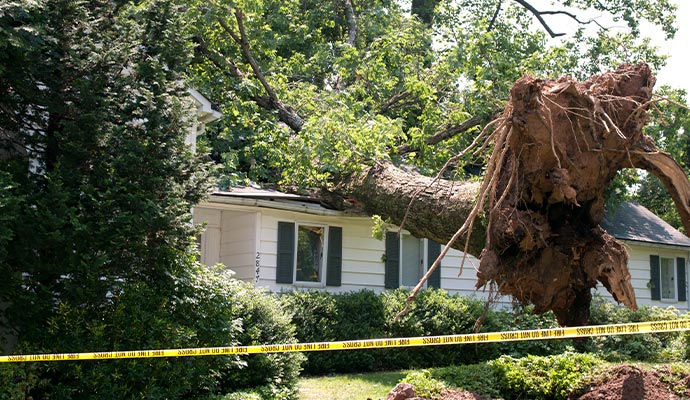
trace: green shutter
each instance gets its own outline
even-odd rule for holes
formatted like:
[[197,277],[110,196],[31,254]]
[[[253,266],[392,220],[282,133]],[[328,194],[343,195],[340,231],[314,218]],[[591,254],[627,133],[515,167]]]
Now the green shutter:
[[[427,269],[431,267],[440,254],[441,250],[441,245],[434,241],[429,239],[427,243]],[[438,265],[435,270],[429,278],[427,282],[427,286],[435,288],[441,288],[441,265]]]
[[400,265],[399,261],[400,245],[400,239],[397,232],[386,232],[385,247],[386,255],[384,284],[385,288],[390,289],[398,288],[400,283]]
[[277,262],[276,269],[276,282],[292,284],[293,282],[295,239],[295,224],[290,222],[278,222]]
[[677,265],[678,295],[678,301],[687,301],[686,286],[686,271],[685,258],[678,257],[676,260]]
[[338,227],[329,227],[328,236],[328,245],[326,286],[341,286],[342,266],[342,228]]
[[652,300],[661,300],[661,283],[660,260],[659,256],[655,255],[650,255],[651,286],[651,296]]

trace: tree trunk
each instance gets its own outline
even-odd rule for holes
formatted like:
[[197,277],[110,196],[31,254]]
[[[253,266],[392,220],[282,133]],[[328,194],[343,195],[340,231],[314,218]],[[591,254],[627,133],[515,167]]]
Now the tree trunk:
[[[360,203],[367,214],[372,215],[376,214],[407,230],[416,237],[431,239],[443,244],[447,243],[459,228],[464,224],[475,205],[480,186],[480,182],[458,182],[441,179],[436,180],[416,173],[402,170],[389,163],[382,163],[367,169],[355,177],[351,177],[337,189],[346,197],[353,197]],[[467,250],[468,253],[479,257],[484,246],[486,228],[482,220],[477,220],[474,226],[475,230],[471,235]],[[456,249],[465,250],[466,236],[451,245]]]

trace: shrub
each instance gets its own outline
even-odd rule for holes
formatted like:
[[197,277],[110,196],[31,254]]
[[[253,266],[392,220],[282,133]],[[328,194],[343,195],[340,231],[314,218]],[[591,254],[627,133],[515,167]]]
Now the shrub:
[[[420,292],[409,311],[398,320],[394,319],[405,303],[410,291],[399,289],[378,294],[368,290],[335,294],[312,291],[285,292],[282,297],[285,307],[293,311],[293,322],[297,329],[297,338],[301,342],[337,341],[342,340],[472,333],[475,322],[483,312],[484,301],[449,294],[443,290],[429,289]],[[305,366],[305,372],[314,373],[365,371],[402,368],[440,366],[486,360],[491,353],[484,347],[473,345],[463,346],[432,346],[407,348],[403,351],[397,348],[383,349],[372,349],[325,353],[315,352],[307,354],[308,360]],[[494,321],[491,311],[486,321]]]
[[[393,291],[381,293],[384,304],[386,315],[385,324],[385,330],[388,337],[403,337],[460,334],[473,333],[476,320],[482,315],[485,303],[481,300],[455,295],[451,295],[441,289],[428,289],[420,291],[414,302],[410,306],[409,311],[396,321],[395,316],[403,307],[409,294],[409,290],[400,289]],[[392,349],[386,352],[389,362],[401,368],[412,366],[420,367],[443,366],[459,363],[470,363],[485,359],[484,349],[480,349],[477,345],[429,346],[410,348],[403,352],[398,349]]]
[[[379,338],[384,336],[384,314],[380,299],[373,291],[363,290],[362,291],[336,294],[312,291],[303,292],[297,291],[283,294],[283,303],[287,309],[293,310],[293,323],[297,328],[297,337],[300,342],[313,342]],[[365,350],[334,352],[314,352],[308,354],[308,360],[304,366],[305,372],[312,373],[345,372],[359,372],[381,369],[380,350],[371,349]]]
[[[42,347],[23,345],[18,351],[28,353],[100,351],[122,351],[142,349],[226,346],[294,341],[294,330],[290,325],[289,316],[282,311],[277,300],[244,283],[234,280],[226,273],[195,266],[174,277],[168,276],[152,282],[124,283],[122,293],[113,297],[108,307],[100,310],[91,310],[77,305],[61,304],[50,321]],[[0,368],[1,389],[11,394],[13,381],[34,382],[23,393],[12,398],[38,398],[127,399],[131,398],[170,399],[206,396],[215,393],[226,393],[266,384],[295,393],[301,354],[277,354],[107,360],[8,365]]]
[[508,356],[503,356],[488,363],[493,369],[501,388],[501,394],[507,398],[556,399],[567,399],[569,393],[579,386],[583,377],[591,374],[597,366],[601,364],[601,360],[592,355],[567,352],[563,354],[545,357],[539,356],[529,356],[518,359]]
[[420,371],[414,371],[409,373],[406,377],[401,380],[401,383],[407,383],[412,385],[415,390],[415,396],[428,399],[436,398],[440,395],[442,390],[446,388],[446,385],[442,382],[434,378],[429,370],[422,370]]
[[[547,329],[556,328],[560,327],[555,316],[551,311],[541,314],[534,314],[534,306],[515,306],[511,312],[505,311],[498,311],[494,312],[494,318],[495,322],[491,330],[497,332],[526,330]],[[573,339],[550,339],[548,340],[530,340],[510,342],[496,343],[491,346],[493,358],[503,355],[509,355],[515,358],[520,358],[529,355],[537,355],[544,356],[558,354],[570,349],[573,345]]]
[[[624,361],[644,361],[648,362],[671,361],[680,361],[683,357],[683,351],[682,334],[677,332],[630,335],[619,335],[596,337],[583,339],[583,350],[597,354],[609,361],[619,362]],[[679,318],[680,312],[674,307],[663,308],[656,306],[643,306],[633,312],[625,307],[615,305],[601,296],[595,295],[592,302],[590,324],[595,325],[644,322],[649,321],[671,320]]]
[[449,386],[457,388],[462,391],[467,391],[479,394],[486,397],[497,398],[501,397],[500,384],[497,374],[489,364],[485,363],[444,367],[432,371],[432,376]]

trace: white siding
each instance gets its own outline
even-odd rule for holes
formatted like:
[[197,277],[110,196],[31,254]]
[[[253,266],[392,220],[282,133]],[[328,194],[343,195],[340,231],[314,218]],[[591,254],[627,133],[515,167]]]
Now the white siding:
[[[219,205],[207,203],[194,209],[195,223],[206,222],[208,227],[202,237],[202,262],[209,264],[221,262],[236,272],[239,279],[256,281],[256,285],[277,292],[294,289],[296,285],[280,284],[275,283],[277,254],[277,227],[279,221],[342,227],[342,285],[338,287],[324,286],[298,286],[305,289],[314,288],[335,292],[343,292],[367,289],[379,292],[384,290],[385,266],[383,260],[386,242],[372,238],[371,231],[373,226],[370,218],[366,217],[312,215],[300,212],[238,205]],[[629,265],[638,305],[674,306],[683,311],[688,311],[688,302],[664,302],[651,300],[649,256],[653,254],[671,258],[682,257],[689,261],[690,255],[686,248],[627,243],[629,251]],[[441,286],[450,293],[485,299],[489,293],[482,289],[476,290],[476,270],[480,262],[474,257],[468,255],[461,269],[462,252],[451,249],[442,262]],[[612,296],[600,284],[597,292],[612,300]],[[498,306],[510,305],[511,297],[501,297]]]
[[253,212],[222,210],[220,262],[228,267],[236,273],[236,278],[247,281],[253,281],[255,277],[256,235],[258,213]]
[[200,242],[200,262],[207,265],[214,265],[220,262],[220,255],[221,233],[220,229],[221,215],[221,210],[201,207],[195,207],[193,210],[193,218],[195,225],[205,225],[205,230],[201,233]]
[[[680,302],[676,301],[660,301],[651,299],[651,290],[648,286],[651,279],[650,262],[650,255],[656,255],[667,258],[673,258],[675,263],[676,257],[683,257],[686,261],[686,276],[678,278],[686,280],[686,292],[688,286],[687,269],[687,264],[689,257],[689,251],[682,248],[632,242],[625,242],[629,254],[628,266],[631,276],[631,282],[634,289],[638,306],[649,305],[664,307],[673,306],[684,312],[689,310],[687,301]],[[599,284],[596,292],[600,294],[614,302],[613,298],[603,285]]]
[[193,208],[193,218],[195,224],[205,224],[205,230],[201,233],[200,244],[201,253],[200,262],[207,265],[222,263],[236,273],[235,278],[250,281],[254,279],[257,236],[257,212],[241,210],[239,211],[216,209],[207,206]]

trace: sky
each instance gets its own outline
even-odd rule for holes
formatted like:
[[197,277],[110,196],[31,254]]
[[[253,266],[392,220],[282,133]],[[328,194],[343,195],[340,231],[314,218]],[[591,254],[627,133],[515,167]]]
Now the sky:
[[[690,19],[690,0],[672,0],[678,7],[675,24],[678,28],[674,39],[669,41],[665,39],[661,30],[649,24],[641,24],[641,35],[652,38],[652,44],[658,46],[661,54],[670,55],[666,66],[656,73],[657,77],[657,87],[663,84],[667,84],[673,87],[683,88],[690,94],[690,27],[688,23]],[[568,34],[574,33],[579,25],[567,17],[552,17],[544,17],[555,30]],[[530,3],[540,10],[564,9],[562,6],[554,6],[551,0],[532,0]],[[601,15],[596,12],[589,13],[578,10],[573,12],[583,19],[599,17],[600,21],[606,26],[610,26]],[[592,25],[592,30],[597,28]],[[622,22],[617,26],[623,26]]]
[[657,72],[657,85],[664,84],[668,84],[671,86],[684,88],[690,94],[690,26],[687,25],[690,20],[690,3],[686,0],[676,0],[675,3],[679,6],[676,18],[676,25],[679,28],[674,39],[670,41],[666,41],[660,33],[649,32],[654,44],[660,47],[661,52],[671,56],[664,68]]

